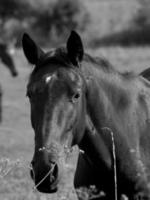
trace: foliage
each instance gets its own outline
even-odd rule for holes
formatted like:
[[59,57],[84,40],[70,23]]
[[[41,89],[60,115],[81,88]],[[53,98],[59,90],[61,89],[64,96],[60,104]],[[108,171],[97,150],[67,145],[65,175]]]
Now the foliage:
[[[70,29],[74,29],[79,28],[84,29],[86,24],[88,20],[88,15],[84,9],[85,9],[82,3],[78,0],[74,1],[75,0],[66,0],[62,1],[58,0],[57,1],[54,6],[53,11],[53,20],[52,20],[56,29],[58,32],[58,34],[63,33],[61,32],[68,28]],[[82,12],[82,16],[81,14]]]
[[139,8],[136,13],[133,19],[133,24],[135,28],[144,28],[148,26],[150,26],[150,2],[149,0],[138,0],[139,4]]
[[[0,38],[1,42],[4,41],[8,44],[11,43],[16,43],[13,41],[17,40],[18,37],[25,29],[30,23],[30,21],[32,21],[33,8],[31,6],[28,1],[18,0],[1,0],[0,3]],[[28,20],[28,24],[27,22]]]
[[44,43],[49,40],[57,42],[64,38],[65,34],[72,29],[76,29],[83,30],[86,26],[89,18],[87,12],[85,8],[81,2],[81,0],[69,0],[41,1],[43,2],[34,0],[32,1],[26,0],[28,1],[18,0],[1,0],[0,5],[0,20],[1,38],[7,38],[18,37],[18,34],[20,34],[26,30],[27,31],[34,35],[36,35],[37,39]]
[[[132,10],[132,14],[131,16],[126,23],[126,25],[119,30],[112,32],[107,32],[109,33],[103,35],[101,38],[95,37],[90,43],[91,47],[97,48],[101,46],[115,46],[113,45],[122,46],[126,46],[143,45],[145,46],[150,44],[150,36],[149,38],[150,32],[150,1],[148,0],[137,0],[137,4],[134,5]],[[116,23],[116,25],[119,21],[119,16],[116,22]]]
[[60,41],[67,34],[68,30],[75,29],[84,30],[89,20],[89,17],[87,12],[80,0],[75,0],[77,1],[71,0],[66,0],[60,1],[62,0],[56,0],[55,2],[51,3],[51,2],[47,4],[42,9],[36,8],[41,11],[36,13],[36,19],[33,24],[34,30],[38,32],[39,35],[43,35],[47,37],[51,42],[53,41],[54,43]]
[[29,4],[26,2],[22,0],[1,0],[0,3],[0,16],[1,20],[6,20],[10,18],[16,18],[20,20],[21,19],[25,17],[26,15],[27,17],[27,12],[31,11],[30,10]]

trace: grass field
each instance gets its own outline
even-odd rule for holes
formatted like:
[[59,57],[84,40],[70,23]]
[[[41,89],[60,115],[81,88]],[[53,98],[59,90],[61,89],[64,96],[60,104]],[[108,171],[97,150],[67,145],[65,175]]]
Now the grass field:
[[[33,183],[30,178],[29,173],[29,163],[32,157],[33,151],[33,141],[34,135],[30,123],[30,112],[28,100],[25,95],[26,91],[26,85],[31,68],[28,64],[23,56],[22,52],[18,50],[15,55],[14,58],[16,66],[19,72],[19,76],[16,78],[12,78],[6,68],[0,63],[0,82],[2,85],[4,93],[3,98],[3,121],[0,127],[0,200],[68,200],[76,200],[76,196],[74,192],[72,184],[73,180],[73,176],[75,168],[76,162],[76,151],[72,156],[68,162],[68,167],[66,170],[64,177],[64,181],[60,188],[60,190],[57,194],[49,195],[41,194],[36,191],[33,191]],[[134,71],[137,73],[150,66],[150,52],[149,48],[138,48],[124,49],[119,47],[117,48],[102,48],[94,51],[92,50],[87,50],[91,54],[97,56],[101,55],[107,57],[110,61],[118,70],[123,71],[125,70]]]

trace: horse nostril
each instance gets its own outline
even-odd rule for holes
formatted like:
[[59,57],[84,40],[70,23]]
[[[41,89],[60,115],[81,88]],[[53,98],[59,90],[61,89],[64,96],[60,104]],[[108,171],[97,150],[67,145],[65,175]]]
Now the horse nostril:
[[33,180],[34,178],[34,174],[33,170],[34,169],[30,170],[30,175]]
[[52,193],[57,191],[58,177],[58,166],[55,162],[51,162],[47,163],[47,165],[35,162],[32,160],[31,164],[32,166],[32,170],[31,168],[30,173],[31,177],[35,183],[35,187],[41,192],[48,193]]
[[30,168],[30,174],[32,179],[34,179],[34,171],[35,161],[31,161]]
[[56,163],[55,164],[51,164],[52,166],[50,176],[50,183],[56,182],[54,181],[57,180],[58,176],[58,167]]

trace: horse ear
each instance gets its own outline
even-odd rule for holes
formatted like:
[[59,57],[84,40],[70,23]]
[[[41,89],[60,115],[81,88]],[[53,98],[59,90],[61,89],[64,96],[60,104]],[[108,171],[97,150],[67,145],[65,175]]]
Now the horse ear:
[[81,62],[83,58],[84,51],[82,41],[79,35],[74,31],[72,31],[68,39],[67,44],[67,50],[68,56],[71,61],[73,65],[78,66],[78,62]]
[[39,47],[36,44],[30,37],[27,33],[24,33],[23,36],[22,41],[22,45],[24,53],[27,59],[30,63],[35,65],[35,63],[36,65],[40,57],[42,57],[44,54],[43,50]]

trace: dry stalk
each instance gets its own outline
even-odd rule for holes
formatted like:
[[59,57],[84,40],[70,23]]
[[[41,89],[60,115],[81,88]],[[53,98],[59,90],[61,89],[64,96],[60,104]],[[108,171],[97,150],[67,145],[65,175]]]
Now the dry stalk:
[[[55,166],[55,163],[53,166],[43,178],[33,187],[33,191],[35,191],[40,184],[50,175],[53,170]],[[35,174],[33,169],[32,167],[33,176],[34,182],[35,180]]]
[[0,160],[0,177],[1,179],[4,178],[10,173],[18,167],[22,167],[26,168],[31,169],[30,166],[26,165],[28,164],[24,164],[22,163],[24,162],[19,159],[15,160],[17,161],[12,161],[8,158],[3,158],[1,159]]
[[[0,160],[0,164],[4,163],[5,170],[3,169],[1,169],[1,165],[0,168],[0,178],[4,178],[17,167],[21,167],[26,168],[32,170],[33,174],[33,178],[35,182],[35,174],[32,165],[28,165],[23,162],[22,161],[18,159],[15,161],[11,161],[7,158],[6,158],[2,160]],[[114,141],[114,137],[113,133],[110,128],[104,127],[103,130],[105,130],[110,133],[112,142],[112,148],[113,158],[114,176],[115,194],[115,200],[117,200],[117,179],[116,162],[115,145]],[[34,186],[32,191],[37,191],[37,187],[46,179],[53,170],[55,166],[55,164],[42,179]],[[85,193],[87,193],[86,195],[88,195],[88,194],[87,190],[86,192],[81,189],[80,192],[84,198],[85,199],[88,197],[85,198]],[[74,189],[71,191],[69,191],[65,198],[64,196],[63,199],[68,199],[68,194],[69,196],[70,192],[74,192],[75,191]],[[65,150],[65,154],[68,156],[71,152],[72,151],[66,152]],[[91,195],[90,194],[89,199],[91,199],[96,196]],[[44,149],[40,149],[40,151],[48,150],[44,148],[42,148]],[[99,193],[97,197],[104,196]],[[9,170],[8,168],[7,170],[8,166],[5,165],[9,165]],[[1,175],[2,170],[3,172]],[[77,190],[78,192],[80,191],[78,190]]]
[[116,161],[116,151],[115,146],[114,135],[111,129],[107,127],[103,127],[102,130],[106,130],[109,134],[110,132],[112,144],[112,150],[113,160],[113,164],[114,178],[114,187],[115,195],[114,193],[115,200],[119,199],[118,198],[117,191],[117,176]]

